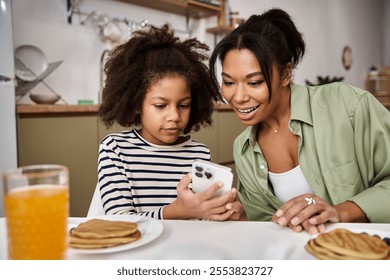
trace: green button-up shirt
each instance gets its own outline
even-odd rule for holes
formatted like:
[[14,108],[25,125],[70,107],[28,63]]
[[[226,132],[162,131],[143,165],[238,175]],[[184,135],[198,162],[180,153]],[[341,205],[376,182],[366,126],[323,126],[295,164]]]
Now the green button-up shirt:
[[[390,113],[372,94],[364,90],[342,83],[333,83],[328,85],[313,87],[307,87],[295,85],[291,85],[291,114],[289,124],[290,131],[299,137],[298,152],[298,160],[304,174],[315,194],[331,205],[335,205],[348,200],[357,204],[365,213],[370,221],[375,223],[390,223]],[[257,125],[248,128],[236,138],[234,145],[234,157],[238,179],[239,198],[245,209],[247,216],[250,220],[260,220],[269,221],[278,208],[283,204],[273,193],[268,178],[268,166],[260,148],[256,137]]]

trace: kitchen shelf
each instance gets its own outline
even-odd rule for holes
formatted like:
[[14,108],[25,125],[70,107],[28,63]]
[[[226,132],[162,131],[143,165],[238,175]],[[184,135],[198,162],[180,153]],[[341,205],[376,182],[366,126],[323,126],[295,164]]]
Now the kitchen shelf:
[[218,34],[226,34],[232,32],[235,28],[231,26],[217,26],[219,27],[209,28],[205,30],[209,33]]
[[228,34],[234,30],[235,28],[231,26],[225,25],[221,25],[213,28],[209,28],[205,30],[209,33],[215,34],[214,35],[214,46],[216,46],[217,42],[217,36],[219,35],[223,35]]
[[154,9],[186,16],[196,18],[204,18],[218,15],[220,11],[220,6],[211,4],[202,1],[190,0],[117,0],[117,1],[129,3]]

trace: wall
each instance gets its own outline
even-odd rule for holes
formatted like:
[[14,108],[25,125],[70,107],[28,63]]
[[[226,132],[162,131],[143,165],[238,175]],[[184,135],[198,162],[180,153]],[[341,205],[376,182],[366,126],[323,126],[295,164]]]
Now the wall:
[[[241,17],[246,18],[254,12],[259,13],[271,7],[277,6],[289,11],[303,34],[307,44],[307,53],[302,63],[295,73],[295,82],[304,84],[306,79],[316,83],[316,75],[344,76],[346,82],[363,87],[368,68],[372,65],[390,64],[388,51],[390,36],[384,26],[388,26],[390,5],[388,0],[326,0],[229,0],[232,11],[239,11]],[[66,0],[13,0],[14,12],[14,45],[30,44],[35,45],[42,49],[50,62],[61,60],[64,62],[46,80],[47,84],[70,104],[77,104],[78,99],[90,99],[97,103],[98,99],[101,55],[104,50],[113,46],[102,41],[96,28],[80,24],[79,18],[76,14],[71,25],[67,23],[66,12]],[[179,30],[186,30],[186,21],[184,16],[175,15],[111,0],[79,0],[81,10],[87,12],[97,11],[104,12],[116,17],[129,19],[140,22],[145,19],[156,25],[160,25],[168,21]],[[195,36],[212,47],[214,42],[213,34],[205,33],[205,29],[216,25],[217,21],[216,16],[198,22],[190,21],[189,26],[195,28],[190,36]],[[341,51],[346,44],[352,47],[354,60],[352,68],[348,71],[344,70],[341,63]],[[41,84],[32,91],[50,93],[49,89]],[[32,103],[26,95],[18,103]]]
[[384,9],[383,7],[382,14],[383,19],[382,23],[383,29],[382,35],[383,33],[383,47],[382,54],[384,65],[390,66],[390,27],[389,29],[390,23],[390,0],[383,0],[384,4]]
[[[291,15],[304,37],[307,47],[307,52],[301,64],[295,73],[295,82],[304,83],[306,79],[312,82],[317,82],[317,75],[343,76],[347,82],[364,88],[364,80],[367,74],[368,68],[372,65],[378,66],[383,65],[382,56],[382,42],[384,25],[382,23],[384,12],[383,6],[385,2],[390,3],[386,0],[367,1],[363,0],[296,0],[292,1],[284,0],[269,0],[265,1],[247,0],[243,6],[239,0],[230,0],[232,10],[240,10],[240,14],[245,18],[254,13],[260,13],[264,10],[273,7],[280,7],[284,9]],[[350,70],[346,71],[343,67],[341,61],[342,48],[347,44],[352,48],[353,58],[353,64]],[[387,8],[390,11],[389,4]]]

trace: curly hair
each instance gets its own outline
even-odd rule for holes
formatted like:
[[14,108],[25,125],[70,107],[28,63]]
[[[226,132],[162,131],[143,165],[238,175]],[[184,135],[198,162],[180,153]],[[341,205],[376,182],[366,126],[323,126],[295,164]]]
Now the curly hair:
[[305,51],[305,44],[301,34],[297,29],[289,14],[282,10],[277,8],[273,8],[260,15],[252,15],[244,24],[240,26],[218,43],[211,55],[209,62],[210,73],[213,79],[216,79],[216,73],[215,64],[218,57],[222,63],[228,51],[233,50],[249,49],[256,56],[268,88],[271,100],[272,92],[271,82],[272,80],[272,64],[275,63],[278,67],[280,75],[289,64],[293,69],[297,66],[304,55]]
[[105,84],[102,94],[102,103],[99,109],[99,117],[108,128],[116,122],[123,127],[137,126],[141,123],[140,114],[145,95],[152,86],[163,78],[175,76],[181,76],[187,81],[191,94],[191,111],[189,121],[184,131],[185,134],[199,130],[201,126],[211,125],[212,121],[211,117],[215,102],[223,102],[223,98],[219,91],[218,82],[211,78],[207,64],[203,63],[208,59],[207,51],[210,47],[194,38],[181,41],[174,33],[169,24],[165,24],[160,28],[152,25],[145,30],[136,31],[128,41],[112,50],[104,69],[106,76]]

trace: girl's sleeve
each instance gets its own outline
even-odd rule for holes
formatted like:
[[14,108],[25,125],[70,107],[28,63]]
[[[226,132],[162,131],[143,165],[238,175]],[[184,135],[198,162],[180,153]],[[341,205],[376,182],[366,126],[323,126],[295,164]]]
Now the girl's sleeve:
[[162,220],[162,211],[163,207],[160,207],[153,211],[143,212],[137,212],[134,202],[132,188],[132,184],[126,172],[125,167],[118,153],[117,154],[118,148],[115,144],[115,141],[111,139],[110,144],[101,143],[99,147],[98,168],[98,179],[100,192],[104,210],[107,215],[128,214],[139,214]]

